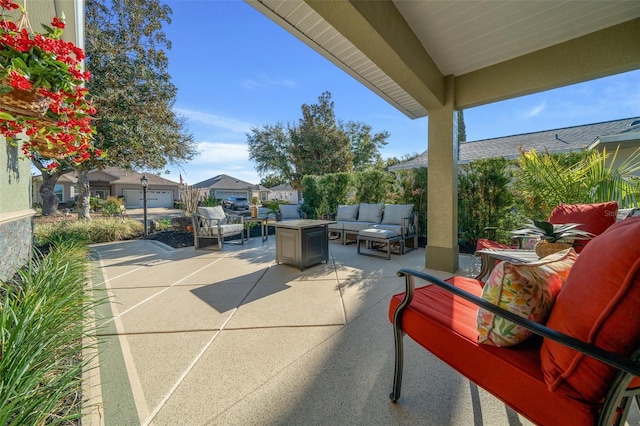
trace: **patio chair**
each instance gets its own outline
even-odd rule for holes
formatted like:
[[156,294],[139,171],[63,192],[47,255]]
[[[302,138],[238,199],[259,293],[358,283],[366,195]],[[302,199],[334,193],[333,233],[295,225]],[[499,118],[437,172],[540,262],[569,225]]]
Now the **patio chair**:
[[[554,224],[574,223],[578,223],[582,225],[578,229],[592,233],[596,236],[599,235],[616,222],[618,211],[618,204],[614,201],[609,202],[592,204],[561,204],[554,209],[547,221]],[[488,238],[477,240],[476,250],[491,248],[499,249],[516,248],[514,249],[524,248],[522,238],[515,238],[513,245],[507,245],[493,241],[497,227],[486,228],[488,232]],[[579,253],[590,240],[576,240],[574,243],[574,249]]]
[[[559,425],[623,425],[634,400],[640,405],[640,323],[637,316],[637,307],[640,302],[640,249],[637,238],[640,228],[640,216],[617,222],[591,241],[579,256],[569,249],[534,263],[521,265],[504,262],[494,270],[487,284],[468,278],[456,276],[444,281],[419,271],[402,269],[397,274],[405,277],[405,292],[392,296],[389,306],[389,319],[393,325],[396,348],[393,388],[390,398],[395,402],[400,398],[403,373],[403,336],[408,336],[432,354],[536,424]],[[431,284],[416,288],[415,278]],[[414,365],[408,372],[422,366]],[[420,387],[413,384],[412,392]]]
[[201,240],[215,240],[218,245],[218,250],[222,249],[225,237],[230,237],[239,234],[241,243],[244,244],[243,231],[244,233],[244,221],[243,216],[236,216],[226,215],[221,205],[214,207],[198,207],[198,212],[192,216],[194,240],[194,245],[195,249],[201,248],[202,244]]

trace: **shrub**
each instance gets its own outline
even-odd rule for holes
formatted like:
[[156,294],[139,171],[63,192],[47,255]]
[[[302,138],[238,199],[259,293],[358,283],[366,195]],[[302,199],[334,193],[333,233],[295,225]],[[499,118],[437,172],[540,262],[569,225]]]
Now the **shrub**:
[[113,196],[108,196],[104,202],[101,206],[102,214],[109,217],[119,215],[122,213],[122,209],[124,205],[124,200],[120,198]]
[[356,202],[361,203],[394,203],[397,199],[397,191],[396,182],[392,173],[383,170],[371,169],[369,170],[357,173],[355,180]]
[[510,186],[513,175],[514,162],[503,158],[492,158],[473,161],[466,165],[460,166],[458,178],[458,217],[459,229],[465,240],[474,246],[478,238],[486,237],[484,228],[489,226],[509,229],[513,229],[516,225],[514,216],[511,212],[514,201]]
[[425,238],[427,234],[427,200],[428,176],[426,167],[414,168],[416,169],[400,170],[396,172],[396,177],[400,187],[400,197],[397,203],[410,204],[414,204],[414,208],[418,214],[418,235]]
[[37,224],[34,228],[34,245],[37,247],[47,247],[58,242],[67,240],[79,243],[89,244],[123,240],[134,238],[140,235],[144,230],[143,226],[140,222],[130,219],[108,219],[97,219],[90,221],[68,221],[55,223]]
[[103,301],[94,302],[85,290],[87,279],[86,249],[73,242],[61,242],[54,245],[48,255],[35,254],[27,266],[17,272],[14,279],[1,283],[2,310],[0,308],[0,326],[2,337],[0,348],[0,424],[55,424],[69,422],[81,417],[80,399],[82,372],[92,359],[82,356],[83,343],[92,342],[87,322],[96,306]]

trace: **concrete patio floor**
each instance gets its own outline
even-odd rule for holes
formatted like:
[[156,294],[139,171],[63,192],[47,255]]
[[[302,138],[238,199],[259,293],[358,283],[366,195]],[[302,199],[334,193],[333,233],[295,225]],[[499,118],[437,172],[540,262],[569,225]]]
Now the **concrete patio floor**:
[[[393,332],[387,318],[389,298],[403,289],[403,280],[395,274],[402,267],[424,270],[424,249],[386,260],[357,255],[355,246],[330,243],[330,262],[302,270],[292,266],[275,264],[274,236],[265,242],[253,237],[244,246],[227,242],[222,250],[174,249],[153,241],[129,241],[92,246],[97,258],[92,279],[97,288],[104,288],[111,300],[100,313],[99,369],[92,370],[88,396],[98,406],[83,418],[83,424],[130,425],[409,425],[514,425],[531,424],[491,395],[472,384],[409,339],[405,339],[405,371],[402,397],[396,405],[389,401],[393,369]],[[461,255],[462,274],[470,274],[475,262],[471,256]],[[444,278],[451,274],[429,271]]]

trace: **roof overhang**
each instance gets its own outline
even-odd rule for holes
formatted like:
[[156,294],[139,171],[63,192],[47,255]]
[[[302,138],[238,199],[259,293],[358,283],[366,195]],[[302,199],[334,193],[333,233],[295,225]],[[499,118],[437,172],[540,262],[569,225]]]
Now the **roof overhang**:
[[621,148],[636,147],[640,146],[640,132],[630,132],[626,133],[622,133],[613,135],[602,136],[595,140],[589,147],[590,150],[600,145],[613,144]]
[[612,0],[560,1],[516,1],[499,0],[488,2],[386,0],[372,1],[322,0],[245,0],[251,5],[355,78],[411,118],[423,117],[430,110],[443,107],[445,92],[444,77],[454,75],[455,107],[462,109],[533,93],[640,68],[640,2]]

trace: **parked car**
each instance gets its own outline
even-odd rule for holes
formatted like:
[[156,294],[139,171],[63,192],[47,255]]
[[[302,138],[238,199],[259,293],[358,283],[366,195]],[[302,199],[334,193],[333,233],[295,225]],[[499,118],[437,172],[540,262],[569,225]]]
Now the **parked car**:
[[239,197],[231,196],[223,200],[222,203],[223,208],[235,210],[249,210],[249,203],[246,197]]

